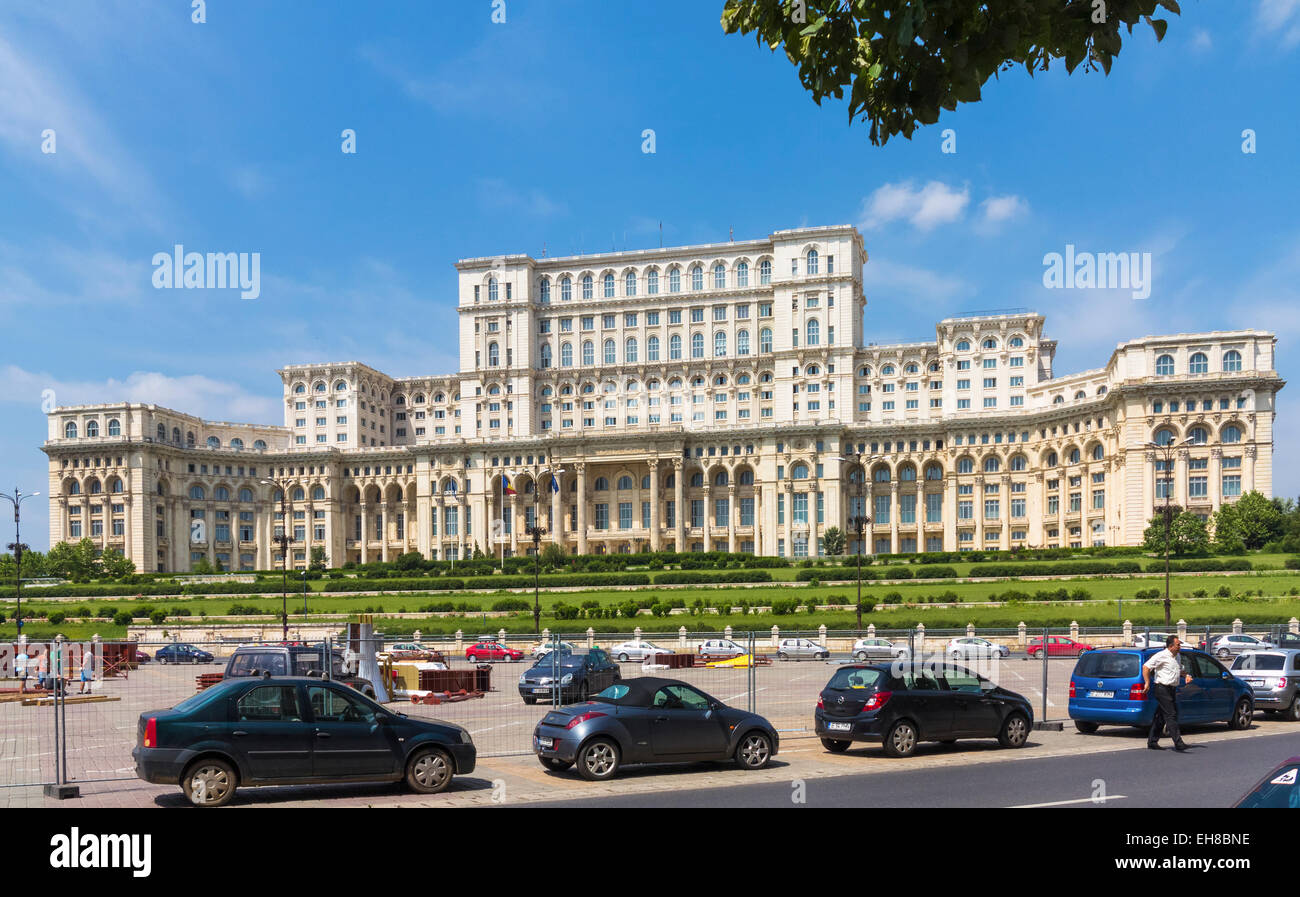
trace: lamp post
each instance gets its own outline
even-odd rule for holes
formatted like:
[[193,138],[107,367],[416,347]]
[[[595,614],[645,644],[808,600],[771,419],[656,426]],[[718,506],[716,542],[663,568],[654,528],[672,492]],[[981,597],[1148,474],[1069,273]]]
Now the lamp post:
[[866,456],[850,453],[846,456],[842,456],[838,459],[861,467],[862,478],[859,482],[858,498],[862,500],[862,513],[850,516],[848,520],[849,526],[855,530],[858,544],[857,559],[857,597],[856,610],[858,635],[861,636],[862,627],[861,572],[863,554],[865,553],[864,530],[872,521],[866,513],[865,501],[866,465],[880,457],[879,455]]
[[284,641],[288,642],[287,585],[287,575],[288,547],[290,540],[288,533],[288,519],[286,511],[286,490],[282,482],[277,479],[261,479],[261,483],[279,490],[280,496],[280,511],[281,523],[280,534],[272,537],[272,541],[279,543],[282,557],[282,636]]
[[9,501],[13,505],[15,526],[15,541],[7,546],[14,554],[16,565],[16,599],[17,603],[16,618],[17,631],[19,640],[21,640],[21,629],[23,622],[21,611],[21,571],[22,555],[26,548],[21,541],[20,532],[20,507],[23,500],[40,495],[40,493],[23,494],[15,487],[12,495],[0,492],[0,496]]
[[[540,525],[539,507],[540,495],[540,476],[534,479],[533,490],[534,499],[533,506],[532,524],[526,527],[525,533],[532,539],[534,551],[535,573],[535,601],[533,610],[535,634],[540,634],[540,543],[547,530]],[[544,468],[543,473],[549,473],[553,482],[559,472]]]
[[1152,441],[1146,443],[1146,447],[1154,449],[1163,456],[1164,466],[1164,479],[1165,505],[1163,514],[1165,527],[1164,554],[1165,564],[1165,580],[1164,615],[1166,628],[1171,625],[1170,574],[1170,548],[1172,515],[1171,504],[1171,496],[1174,479],[1172,469],[1173,454],[1176,449],[1190,442],[1190,438],[1177,442],[1171,439],[1163,444]]
[[307,596],[308,590],[307,580],[308,576],[308,571],[305,567],[302,573],[303,603],[303,612],[305,618],[308,612]]

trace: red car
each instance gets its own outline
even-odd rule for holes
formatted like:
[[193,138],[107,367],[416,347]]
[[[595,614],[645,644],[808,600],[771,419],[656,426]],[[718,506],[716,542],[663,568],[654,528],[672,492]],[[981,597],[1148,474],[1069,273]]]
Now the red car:
[[485,661],[518,661],[523,659],[523,652],[503,645],[493,641],[481,641],[466,649],[466,659],[472,662]]
[[[1094,650],[1094,646],[1078,642],[1071,638],[1062,636],[1047,636],[1047,656],[1078,656],[1084,653]],[[1037,659],[1043,657],[1042,636],[1027,643],[1026,651],[1029,656]]]

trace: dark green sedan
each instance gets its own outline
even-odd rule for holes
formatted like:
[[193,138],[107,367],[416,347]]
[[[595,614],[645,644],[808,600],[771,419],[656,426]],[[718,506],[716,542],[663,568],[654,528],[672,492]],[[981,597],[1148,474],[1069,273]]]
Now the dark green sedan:
[[139,717],[137,743],[132,753],[138,777],[154,784],[179,784],[192,804],[211,807],[229,802],[238,786],[400,781],[421,794],[444,791],[454,776],[473,772],[477,753],[469,733],[460,726],[439,721],[418,720],[390,711],[343,684],[312,677],[228,679],[166,710],[146,712]]

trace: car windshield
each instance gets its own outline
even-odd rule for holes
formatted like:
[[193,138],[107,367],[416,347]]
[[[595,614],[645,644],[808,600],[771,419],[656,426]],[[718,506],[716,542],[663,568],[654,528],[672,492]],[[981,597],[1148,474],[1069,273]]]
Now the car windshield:
[[1252,791],[1238,806],[1244,808],[1293,808],[1300,807],[1300,788],[1297,784],[1298,778],[1298,768],[1292,765],[1278,769],[1275,775]]
[[596,700],[616,701],[621,699],[627,695],[629,691],[629,686],[622,684],[615,684],[610,686],[595,696]]
[[1232,669],[1248,671],[1253,670],[1280,670],[1284,668],[1285,659],[1283,655],[1248,653],[1237,656],[1233,663]]
[[1140,659],[1137,654],[1096,652],[1082,654],[1074,670],[1074,676],[1089,678],[1137,678],[1140,674]]
[[828,684],[828,688],[845,690],[852,689],[864,689],[878,687],[885,674],[875,669],[851,667],[837,670]]
[[199,708],[215,697],[220,692],[208,691],[203,691],[189,697],[177,704],[173,706],[172,710],[184,713]]

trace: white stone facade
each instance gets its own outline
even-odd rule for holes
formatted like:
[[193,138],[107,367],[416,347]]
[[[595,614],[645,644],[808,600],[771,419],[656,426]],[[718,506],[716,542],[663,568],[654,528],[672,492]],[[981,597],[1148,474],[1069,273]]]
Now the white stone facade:
[[[1275,335],[1255,330],[1144,337],[1119,344],[1103,368],[1056,378],[1044,317],[1026,310],[945,319],[930,342],[878,346],[865,340],[862,270],[868,258],[856,229],[840,226],[779,231],[762,240],[561,258],[485,257],[458,262],[461,371],[444,377],[393,378],[357,362],[284,367],[284,426],[215,423],[146,403],[61,407],[49,414],[51,543],[89,536],[102,546],[119,548],[143,570],[187,570],[199,557],[232,570],[278,566],[276,490],[265,479],[286,483],[291,567],[305,567],[312,547],[323,547],[331,564],[392,558],[411,550],[440,559],[532,550],[526,527],[533,518],[567,551],[728,550],[794,557],[819,554],[827,528],[840,527],[856,552],[853,516],[871,517],[863,533],[868,553],[1137,543],[1162,493],[1149,440],[1191,440],[1175,453],[1172,500],[1203,515],[1252,488],[1271,496],[1275,395],[1284,384],[1275,371]],[[502,495],[503,473],[518,495]]]

